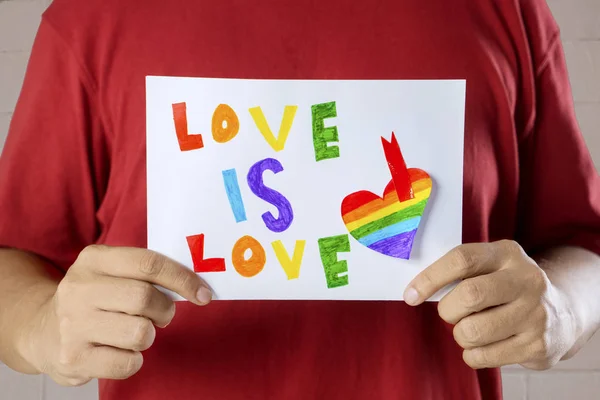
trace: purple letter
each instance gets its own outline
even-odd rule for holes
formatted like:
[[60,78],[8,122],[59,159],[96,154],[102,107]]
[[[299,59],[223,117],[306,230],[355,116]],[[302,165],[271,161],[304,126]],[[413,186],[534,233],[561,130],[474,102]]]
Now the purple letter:
[[269,230],[279,233],[288,229],[293,220],[293,211],[290,202],[283,195],[276,191],[265,186],[263,180],[263,174],[265,170],[269,170],[276,174],[283,171],[283,167],[279,161],[271,158],[267,158],[254,164],[250,169],[247,178],[248,184],[252,192],[258,197],[273,205],[278,209],[279,215],[278,219],[274,218],[271,212],[267,212],[262,215],[263,220]]

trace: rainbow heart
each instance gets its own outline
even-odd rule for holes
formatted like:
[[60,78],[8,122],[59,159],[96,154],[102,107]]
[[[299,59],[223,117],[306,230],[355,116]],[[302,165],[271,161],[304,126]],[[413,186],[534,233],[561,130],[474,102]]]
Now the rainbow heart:
[[385,155],[392,175],[392,179],[383,192],[383,198],[369,191],[360,191],[349,195],[343,200],[341,210],[343,220],[349,232],[358,242],[375,251],[396,258],[409,259],[416,233],[432,191],[432,179],[424,170],[413,168],[407,169],[401,152],[394,134],[392,134],[392,141],[388,142],[382,138]]

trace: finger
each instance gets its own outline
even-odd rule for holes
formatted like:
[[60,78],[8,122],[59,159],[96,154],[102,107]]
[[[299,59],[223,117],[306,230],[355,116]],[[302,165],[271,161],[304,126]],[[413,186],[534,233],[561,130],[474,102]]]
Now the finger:
[[70,378],[60,377],[56,378],[52,377],[54,381],[62,386],[73,387],[77,387],[82,386],[88,383],[93,379],[91,378]]
[[517,364],[522,364],[536,360],[538,364],[543,364],[546,352],[543,344],[541,340],[531,340],[531,335],[521,334],[509,338],[505,340],[481,347],[465,350],[463,353],[463,359],[472,369],[495,368]]
[[469,278],[461,282],[449,293],[441,299],[438,306],[438,310],[440,317],[450,324],[455,324],[462,319],[474,313],[496,306],[506,304],[515,300],[523,293],[525,282],[520,279],[520,275],[518,271],[510,270],[500,270],[490,274]]
[[127,314],[99,311],[94,311],[95,314],[88,325],[86,337],[92,345],[109,346],[125,350],[140,351],[147,350],[154,342],[156,335],[155,327],[149,319],[143,317],[127,315]]
[[142,353],[105,346],[93,346],[89,345],[75,349],[71,347],[68,351],[62,350],[59,357],[58,363],[50,375],[58,383],[67,386],[77,386],[85,383],[94,378],[107,379],[125,379],[136,373],[141,368],[143,361]]
[[502,341],[512,336],[520,334],[525,331],[524,326],[529,314],[529,308],[515,302],[514,302],[471,315],[459,321],[455,326],[453,331],[456,342],[465,349],[471,349]]
[[107,277],[100,276],[91,284],[88,290],[89,295],[94,306],[103,311],[120,312],[135,316],[140,316],[148,318],[154,322],[158,327],[165,327],[171,322],[175,314],[176,308],[174,302],[163,293],[150,283],[131,279]]
[[178,294],[184,298],[196,304],[203,305],[208,303],[212,298],[212,294],[205,282],[190,269],[165,256],[150,250],[136,248],[114,247],[93,245],[82,251],[78,260],[86,265],[89,269],[98,274],[144,281],[161,286]]
[[495,244],[489,243],[475,243],[458,246],[436,261],[416,276],[406,289],[404,295],[405,301],[410,305],[416,305],[425,301],[446,286],[458,280],[492,272],[499,269],[498,261],[496,258]]
[[141,368],[143,364],[143,357],[140,352],[130,351],[112,347],[101,346],[90,349],[84,364],[82,370],[86,375],[92,378],[105,379],[121,380],[129,378],[137,373]]
[[62,386],[69,387],[75,387],[84,385],[90,382],[93,379],[90,377],[68,376],[62,375],[54,371],[48,373],[48,376],[56,383]]

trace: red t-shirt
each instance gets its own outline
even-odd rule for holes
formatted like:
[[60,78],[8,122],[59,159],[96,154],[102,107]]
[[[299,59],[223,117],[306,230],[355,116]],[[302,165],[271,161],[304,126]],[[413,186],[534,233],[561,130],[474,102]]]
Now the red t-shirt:
[[[580,245],[600,253],[600,181],[577,125],[558,29],[544,0],[385,0],[210,1],[200,0],[56,0],[44,15],[0,164],[0,244],[36,252],[65,270],[88,243],[146,247],[145,75],[282,79],[467,79],[463,242],[482,242],[514,237],[530,252],[558,244]],[[401,302],[216,301],[205,309],[181,302],[174,323],[159,333],[140,373],[126,381],[100,381],[101,400],[171,399],[352,399],[493,400],[502,398],[499,370],[474,371],[464,364],[450,328],[437,315],[435,303],[412,309]]]

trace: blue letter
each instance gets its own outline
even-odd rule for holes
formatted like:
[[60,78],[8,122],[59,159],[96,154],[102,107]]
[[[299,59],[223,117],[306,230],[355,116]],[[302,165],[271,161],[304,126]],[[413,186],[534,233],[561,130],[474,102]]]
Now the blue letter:
[[223,177],[226,191],[230,205],[235,217],[237,223],[247,220],[245,209],[240,190],[238,182],[236,170],[234,169],[230,169],[222,172]]
[[247,178],[248,184],[253,193],[258,197],[273,205],[278,209],[279,215],[278,219],[274,218],[271,212],[267,212],[262,215],[263,220],[269,230],[279,233],[288,229],[293,220],[293,211],[290,202],[283,195],[276,191],[265,186],[263,180],[263,171],[269,170],[276,174],[283,171],[283,167],[279,161],[271,158],[267,158],[254,164],[250,169]]

